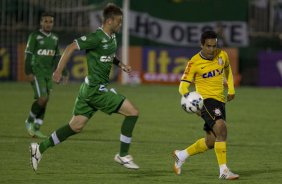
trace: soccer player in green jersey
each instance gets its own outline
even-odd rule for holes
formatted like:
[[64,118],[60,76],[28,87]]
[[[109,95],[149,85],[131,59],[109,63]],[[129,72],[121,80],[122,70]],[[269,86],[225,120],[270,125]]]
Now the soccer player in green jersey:
[[[54,18],[52,14],[46,13],[42,13],[40,23],[41,29],[35,31],[30,34],[28,40],[25,52],[25,73],[27,76],[27,78],[31,83],[34,93],[34,97],[35,101],[33,103],[28,117],[25,122],[28,133],[32,136],[43,138],[47,137],[39,131],[40,127],[43,123],[43,121],[46,109],[50,94],[52,90],[52,74],[54,70],[57,65],[60,58],[60,54],[58,46],[58,36],[51,32],[54,24]],[[64,76],[68,76],[65,70],[64,71]]]
[[129,155],[129,149],[132,138],[132,133],[139,114],[138,110],[133,105],[129,100],[122,95],[118,93],[113,89],[109,89],[107,86],[109,82],[109,76],[112,64],[119,66],[124,72],[131,73],[131,67],[123,63],[114,56],[117,48],[115,33],[119,31],[122,24],[122,13],[121,9],[113,4],[108,4],[103,11],[103,22],[102,27],[98,28],[95,32],[88,34],[77,39],[66,48],[60,60],[57,68],[53,74],[53,79],[56,83],[60,81],[62,71],[72,54],[76,50],[86,50],[87,63],[88,67],[88,74],[85,79],[80,88],[79,93],[76,99],[71,120],[65,125],[53,132],[50,137],[39,144],[35,143],[31,143],[30,147],[31,153],[31,163],[35,172],[38,168],[38,164],[42,157],[42,155],[47,149],[56,145],[64,141],[69,137],[82,131],[83,128],[91,117],[99,110],[107,114],[118,113],[125,117],[121,127],[120,140],[120,151],[115,155],[114,160],[125,167],[131,169],[137,169],[140,167],[134,163],[131,155]]

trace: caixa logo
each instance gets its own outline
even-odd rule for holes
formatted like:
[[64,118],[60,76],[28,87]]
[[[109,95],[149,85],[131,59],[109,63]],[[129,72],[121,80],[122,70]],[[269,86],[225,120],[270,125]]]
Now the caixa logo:
[[55,54],[55,50],[47,49],[39,49],[37,52],[38,55],[50,56],[54,56]]
[[113,58],[113,56],[101,56],[100,59],[101,62],[112,62]]
[[202,77],[205,78],[216,77],[214,76],[221,75],[222,74],[224,69],[215,69],[217,70],[213,70],[203,74]]

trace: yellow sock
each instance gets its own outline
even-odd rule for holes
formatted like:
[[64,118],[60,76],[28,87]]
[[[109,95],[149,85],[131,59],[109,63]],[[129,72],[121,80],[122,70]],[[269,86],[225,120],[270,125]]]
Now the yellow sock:
[[226,164],[227,163],[226,158],[226,142],[215,142],[214,147],[214,148],[218,162],[219,166],[223,164]]
[[186,149],[186,150],[190,157],[191,156],[199,153],[206,152],[204,151],[208,150],[208,148],[205,142],[205,138],[202,138],[198,140],[193,144],[187,148]]

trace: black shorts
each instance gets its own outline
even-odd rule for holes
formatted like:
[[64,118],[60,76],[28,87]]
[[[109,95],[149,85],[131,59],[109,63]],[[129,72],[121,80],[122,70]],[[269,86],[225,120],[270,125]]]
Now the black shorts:
[[208,132],[211,131],[216,121],[216,120],[221,119],[226,120],[225,105],[225,103],[219,101],[211,98],[209,98],[204,100],[204,105],[201,111],[201,116],[204,120],[205,122],[204,127],[203,129]]

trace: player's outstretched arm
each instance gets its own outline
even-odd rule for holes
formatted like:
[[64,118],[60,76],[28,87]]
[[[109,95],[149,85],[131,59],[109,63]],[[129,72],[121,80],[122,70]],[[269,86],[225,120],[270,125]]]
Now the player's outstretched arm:
[[63,53],[61,58],[60,59],[60,60],[56,69],[53,74],[53,80],[57,83],[59,83],[61,79],[62,75],[62,72],[65,67],[71,56],[74,51],[79,49],[76,43],[77,42],[74,42],[67,46],[67,47]]
[[122,62],[116,57],[114,57],[113,64],[117,65],[118,66],[125,72],[129,74],[130,74],[132,70],[131,66],[127,65],[126,65]]

